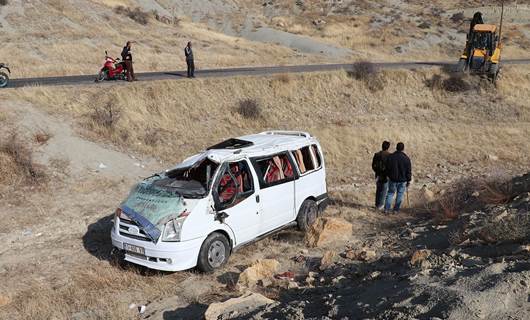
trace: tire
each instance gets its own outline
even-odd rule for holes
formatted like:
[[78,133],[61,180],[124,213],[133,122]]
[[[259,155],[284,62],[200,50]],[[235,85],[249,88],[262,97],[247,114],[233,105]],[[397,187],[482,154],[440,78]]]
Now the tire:
[[466,68],[467,61],[464,59],[460,59],[456,67],[456,72],[461,72],[459,73],[465,72]]
[[318,216],[318,207],[315,201],[308,199],[306,199],[302,204],[299,211],[296,221],[297,221],[299,230],[306,232],[309,228],[315,221]]
[[208,236],[202,245],[199,253],[198,262],[197,266],[200,271],[207,273],[213,272],[213,271],[222,267],[226,264],[229,258],[231,250],[230,249],[230,244],[227,238],[223,235],[217,232],[214,232]]
[[104,71],[100,71],[97,76],[96,78],[96,82],[100,82],[105,80],[107,77],[107,73]]
[[491,64],[489,71],[489,77],[493,83],[495,83],[498,77],[499,71],[499,65],[497,64]]
[[7,86],[9,81],[9,77],[6,73],[2,72],[0,72],[0,88],[3,88]]

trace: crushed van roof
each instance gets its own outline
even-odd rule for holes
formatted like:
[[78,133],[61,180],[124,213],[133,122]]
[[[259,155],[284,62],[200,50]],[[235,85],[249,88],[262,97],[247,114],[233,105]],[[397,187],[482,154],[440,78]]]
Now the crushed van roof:
[[258,157],[267,155],[286,150],[295,150],[311,143],[317,143],[317,140],[308,133],[304,132],[288,131],[269,131],[260,133],[238,137],[235,139],[250,142],[249,144],[240,148],[218,149],[210,149],[190,157],[185,160],[175,168],[184,168],[192,165],[202,159],[207,158],[218,163],[225,161],[237,160],[247,157]]

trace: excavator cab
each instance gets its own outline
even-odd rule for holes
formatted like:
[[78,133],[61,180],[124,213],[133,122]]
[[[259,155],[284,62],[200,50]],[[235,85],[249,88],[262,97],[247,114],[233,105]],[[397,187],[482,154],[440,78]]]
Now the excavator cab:
[[499,66],[501,54],[501,47],[499,44],[499,36],[497,33],[497,28],[495,25],[487,24],[476,24],[470,34],[468,38],[467,44],[465,49],[461,56],[458,66],[459,71],[468,71],[471,73],[488,75],[492,81],[496,80],[499,70]]

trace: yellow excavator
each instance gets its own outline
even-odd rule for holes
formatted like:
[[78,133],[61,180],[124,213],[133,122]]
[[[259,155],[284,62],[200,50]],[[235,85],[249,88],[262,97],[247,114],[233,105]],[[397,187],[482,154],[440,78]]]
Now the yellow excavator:
[[502,29],[504,10],[504,4],[502,4],[500,26],[498,29],[496,25],[490,24],[485,24],[482,19],[482,14],[478,11],[473,17],[467,39],[466,46],[461,56],[458,66],[458,71],[481,75],[487,75],[494,83],[497,79],[500,68],[502,43],[501,42]]

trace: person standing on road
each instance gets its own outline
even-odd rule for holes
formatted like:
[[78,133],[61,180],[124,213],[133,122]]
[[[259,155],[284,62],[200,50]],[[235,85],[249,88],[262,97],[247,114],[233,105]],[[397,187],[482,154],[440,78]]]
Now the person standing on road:
[[192,48],[192,43],[188,41],[187,45],[184,50],[186,62],[187,64],[187,77],[190,78],[195,78],[194,73],[195,69],[193,53]]
[[126,70],[127,81],[135,81],[137,80],[134,73],[132,55],[132,43],[131,41],[127,41],[126,45],[123,49],[121,54],[122,58],[123,63],[124,62]]
[[404,152],[404,144],[400,141],[396,147],[396,151],[387,158],[385,172],[386,170],[386,175],[389,179],[388,193],[387,194],[385,204],[385,213],[389,213],[395,193],[397,192],[395,203],[392,211],[395,213],[399,212],[403,198],[407,188],[409,187],[411,179],[411,174],[412,168],[410,159]]
[[372,162],[372,168],[375,174],[376,184],[376,189],[375,206],[376,210],[383,210],[388,189],[388,180],[386,174],[386,163],[387,157],[391,154],[388,150],[390,146],[390,142],[384,141],[382,144],[382,150],[374,154]]

